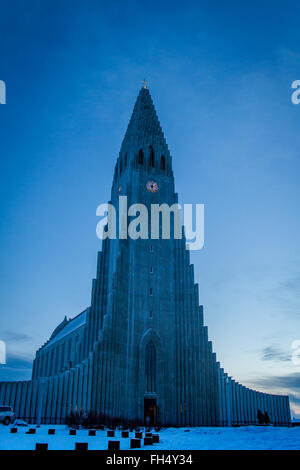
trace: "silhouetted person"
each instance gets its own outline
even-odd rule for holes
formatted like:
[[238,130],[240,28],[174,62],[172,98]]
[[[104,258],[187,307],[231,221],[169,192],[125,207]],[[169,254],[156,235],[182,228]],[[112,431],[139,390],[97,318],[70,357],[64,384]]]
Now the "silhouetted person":
[[268,414],[267,411],[264,413],[264,423],[266,424],[270,424],[270,419]]
[[262,412],[260,411],[262,410],[258,410],[257,415],[258,423],[260,424],[264,424],[264,416]]

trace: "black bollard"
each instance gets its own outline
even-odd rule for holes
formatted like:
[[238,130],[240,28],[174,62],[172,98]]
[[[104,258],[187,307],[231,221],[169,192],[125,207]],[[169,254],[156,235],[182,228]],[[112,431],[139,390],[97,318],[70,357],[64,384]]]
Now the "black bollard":
[[120,450],[120,441],[108,441],[108,450],[112,451],[116,451]]
[[144,440],[144,445],[153,445],[153,437],[145,437]]
[[88,443],[80,442],[76,442],[75,445],[75,451],[87,451],[88,449]]
[[43,452],[48,451],[48,444],[46,443],[36,443],[35,450],[38,452]]
[[132,438],[130,442],[130,448],[132,449],[137,448],[141,448],[141,439],[133,438]]

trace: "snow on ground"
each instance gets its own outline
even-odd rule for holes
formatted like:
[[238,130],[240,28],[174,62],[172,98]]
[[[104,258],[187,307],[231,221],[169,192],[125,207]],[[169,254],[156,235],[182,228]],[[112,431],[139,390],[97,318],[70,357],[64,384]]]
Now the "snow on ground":
[[[252,449],[300,449],[300,427],[283,428],[279,427],[248,426],[237,428],[173,428],[163,429],[158,433],[160,437],[160,443],[152,446],[142,446],[142,450],[215,450],[232,449],[237,450]],[[68,428],[63,425],[44,425],[37,429],[35,435],[26,434],[28,428],[19,426],[17,434],[10,434],[10,426],[0,425],[0,450],[35,450],[35,443],[48,443],[49,450],[74,450],[76,442],[88,442],[89,450],[107,450],[108,440],[120,440],[120,450],[130,450],[130,438],[121,438],[121,431],[115,431],[115,438],[107,438],[107,431],[97,430],[96,437],[88,436],[88,430],[77,430],[77,436],[69,436]],[[55,435],[47,435],[49,427],[57,429]],[[130,437],[134,437],[134,433],[130,433]]]

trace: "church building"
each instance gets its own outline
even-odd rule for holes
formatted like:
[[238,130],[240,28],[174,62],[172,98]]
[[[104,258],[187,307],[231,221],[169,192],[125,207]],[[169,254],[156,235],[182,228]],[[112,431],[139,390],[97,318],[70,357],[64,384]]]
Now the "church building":
[[[102,249],[98,254],[96,278],[92,281],[91,305],[72,319],[65,318],[55,329],[47,342],[36,352],[31,381],[0,382],[0,403],[14,407],[16,416],[33,423],[41,418],[43,423],[62,424],[73,412],[84,417],[91,413],[100,416],[104,423],[117,422],[142,424],[146,422],[163,426],[229,426],[235,424],[256,424],[258,411],[267,412],[272,423],[286,426],[290,421],[289,396],[272,395],[247,388],[225,373],[214,353],[203,318],[203,308],[199,303],[198,285],[194,281],[194,270],[184,236],[180,240],[171,235],[170,239],[155,239],[107,238],[102,241]],[[110,202],[117,209],[119,205],[119,196],[127,196],[128,204],[140,203],[149,208],[151,204],[174,204],[178,202],[174,181],[171,156],[148,89],[143,85],[138,95],[128,127],[124,137],[114,171]]]

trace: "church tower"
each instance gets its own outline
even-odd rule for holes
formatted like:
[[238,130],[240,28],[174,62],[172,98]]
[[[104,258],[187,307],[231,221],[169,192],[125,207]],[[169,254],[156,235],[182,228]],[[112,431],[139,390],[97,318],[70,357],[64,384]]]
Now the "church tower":
[[[147,239],[105,240],[98,264],[97,277],[94,283],[92,302],[88,321],[91,346],[101,331],[101,339],[97,344],[97,359],[94,364],[94,376],[98,386],[94,390],[94,408],[100,413],[125,419],[135,419],[141,422],[149,421],[173,425],[195,425],[201,421],[209,425],[217,425],[217,380],[216,361],[207,338],[207,332],[203,324],[202,309],[199,305],[198,287],[194,282],[193,267],[190,262],[184,239],[175,239],[172,222],[170,239]],[[151,214],[151,204],[167,204],[171,206],[179,200],[175,191],[171,156],[148,89],[143,87],[140,91],[123,141],[115,169],[110,202],[118,209],[120,196],[127,196],[128,207],[132,204],[144,204]]]
[[[289,397],[266,394],[245,387],[227,375],[216,360],[203,320],[203,310],[199,303],[198,287],[194,280],[194,273],[184,236],[175,236],[173,215],[171,211],[170,236],[164,238],[161,233],[151,237],[151,224],[148,218],[148,231],[135,238],[125,236],[123,231],[117,230],[117,238],[104,238],[98,257],[96,278],[92,282],[91,305],[72,319],[65,318],[54,330],[49,339],[36,353],[31,380],[0,383],[0,403],[14,407],[15,416],[32,423],[39,422],[57,424],[65,423],[72,414],[79,421],[89,415],[98,416],[103,423],[147,423],[165,426],[208,426],[240,424],[257,424],[257,411],[267,412],[272,423],[282,425],[290,423]],[[144,86],[139,92],[115,167],[110,202],[116,210],[118,221],[121,214],[120,207],[126,203],[129,209],[134,203],[147,207],[149,215],[154,204],[159,208],[164,204],[170,207],[179,200],[175,190],[171,156],[148,89]],[[130,212],[123,220],[126,229],[139,214]]]

